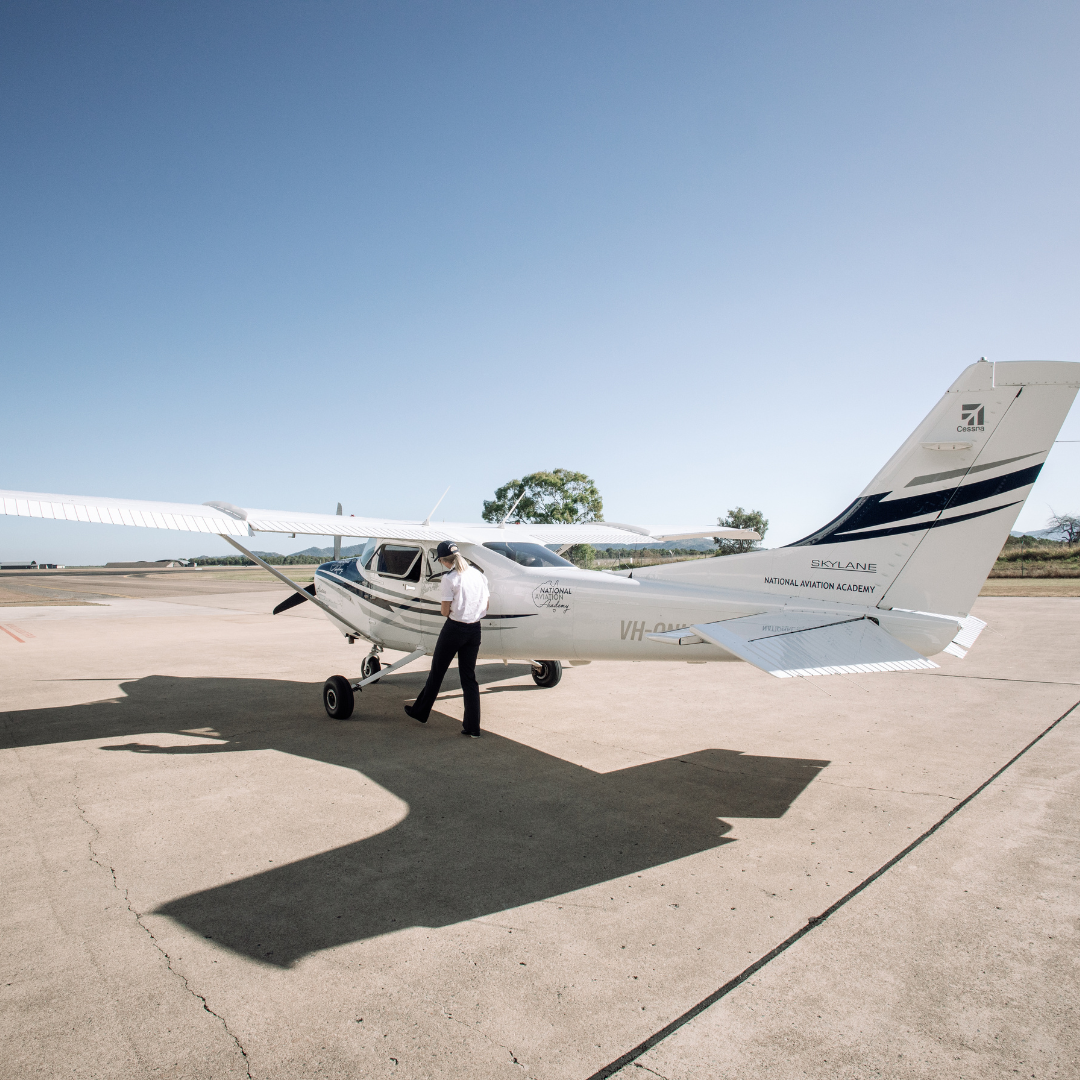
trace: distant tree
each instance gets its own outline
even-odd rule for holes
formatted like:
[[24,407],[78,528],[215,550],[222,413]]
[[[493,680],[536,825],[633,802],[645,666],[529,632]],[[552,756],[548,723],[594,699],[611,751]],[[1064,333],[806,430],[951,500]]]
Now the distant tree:
[[[737,507],[728,511],[726,516],[718,519],[717,525],[722,528],[754,530],[763,538],[768,528],[768,522],[760,511],[753,510],[748,511],[741,507]],[[759,541],[732,539],[714,537],[718,555],[727,555],[752,551],[758,546]]]
[[1047,521],[1048,527],[1063,533],[1067,543],[1072,544],[1080,542],[1080,517],[1073,514],[1055,514]]
[[564,553],[564,557],[579,567],[587,569],[592,568],[597,557],[598,553],[592,545],[588,544],[574,545]]
[[489,522],[501,522],[515,505],[511,520],[537,524],[574,523],[602,520],[603,506],[602,499],[593,480],[584,474],[559,468],[548,472],[539,472],[527,475],[519,480],[512,480],[497,489],[493,500],[484,502],[483,519]]

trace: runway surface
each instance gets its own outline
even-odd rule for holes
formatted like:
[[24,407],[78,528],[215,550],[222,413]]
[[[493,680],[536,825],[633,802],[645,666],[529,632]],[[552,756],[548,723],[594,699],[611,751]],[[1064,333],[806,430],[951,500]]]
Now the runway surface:
[[965,661],[941,655],[937,671],[779,681],[744,665],[602,664],[567,669],[558,688],[536,688],[525,665],[482,664],[484,739],[458,738],[461,698],[452,674],[426,728],[400,709],[423,685],[425,660],[363,691],[353,721],[327,720],[319,696],[327,674],[357,674],[364,649],[348,645],[309,604],[271,618],[283,588],[220,579],[215,592],[166,574],[118,596],[101,587],[86,603],[0,607],[0,668],[4,690],[0,768],[4,845],[0,1077],[508,1077],[575,1078],[1073,1077],[1080,1052],[1077,849],[1080,756],[1080,598],[981,598],[974,612],[991,624]]

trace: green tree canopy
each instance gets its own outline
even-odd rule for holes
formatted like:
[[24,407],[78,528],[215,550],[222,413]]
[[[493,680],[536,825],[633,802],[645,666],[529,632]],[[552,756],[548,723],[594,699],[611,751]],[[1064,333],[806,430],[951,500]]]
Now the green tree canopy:
[[[754,530],[763,538],[768,528],[768,522],[760,511],[754,510],[748,511],[740,506],[729,510],[724,518],[719,518],[717,524],[722,528]],[[717,546],[717,554],[726,555],[747,552],[755,549],[758,545],[759,541],[720,538],[715,536],[714,541]]]
[[493,500],[484,502],[483,519],[489,522],[501,522],[517,501],[511,520],[535,524],[576,523],[602,520],[603,503],[594,481],[583,473],[558,468],[547,472],[538,472],[510,481],[497,489]]

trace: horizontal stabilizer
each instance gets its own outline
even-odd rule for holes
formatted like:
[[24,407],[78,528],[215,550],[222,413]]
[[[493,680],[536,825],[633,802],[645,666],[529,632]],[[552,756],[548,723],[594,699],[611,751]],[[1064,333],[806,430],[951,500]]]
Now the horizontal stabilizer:
[[973,616],[969,616],[959,620],[960,630],[949,645],[943,651],[963,659],[966,654],[987,624],[983,621]]
[[[950,643],[942,651],[963,659],[972,647],[982,631],[987,626],[986,622],[974,616],[968,616],[964,618],[957,619],[959,630]],[[935,613],[927,612],[913,612],[913,614],[928,615],[935,615]]]
[[648,635],[651,639],[676,644],[688,644],[704,641],[710,642],[778,678],[934,668],[938,666],[893,637],[870,618],[838,614],[834,616],[794,613],[777,613],[695,625],[678,630]]

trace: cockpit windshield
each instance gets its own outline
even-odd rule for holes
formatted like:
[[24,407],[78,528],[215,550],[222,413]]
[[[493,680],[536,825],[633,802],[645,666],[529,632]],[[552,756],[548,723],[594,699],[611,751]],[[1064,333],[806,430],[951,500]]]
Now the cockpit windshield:
[[522,566],[531,567],[570,567],[574,565],[542,545],[529,543],[487,542],[483,546]]

